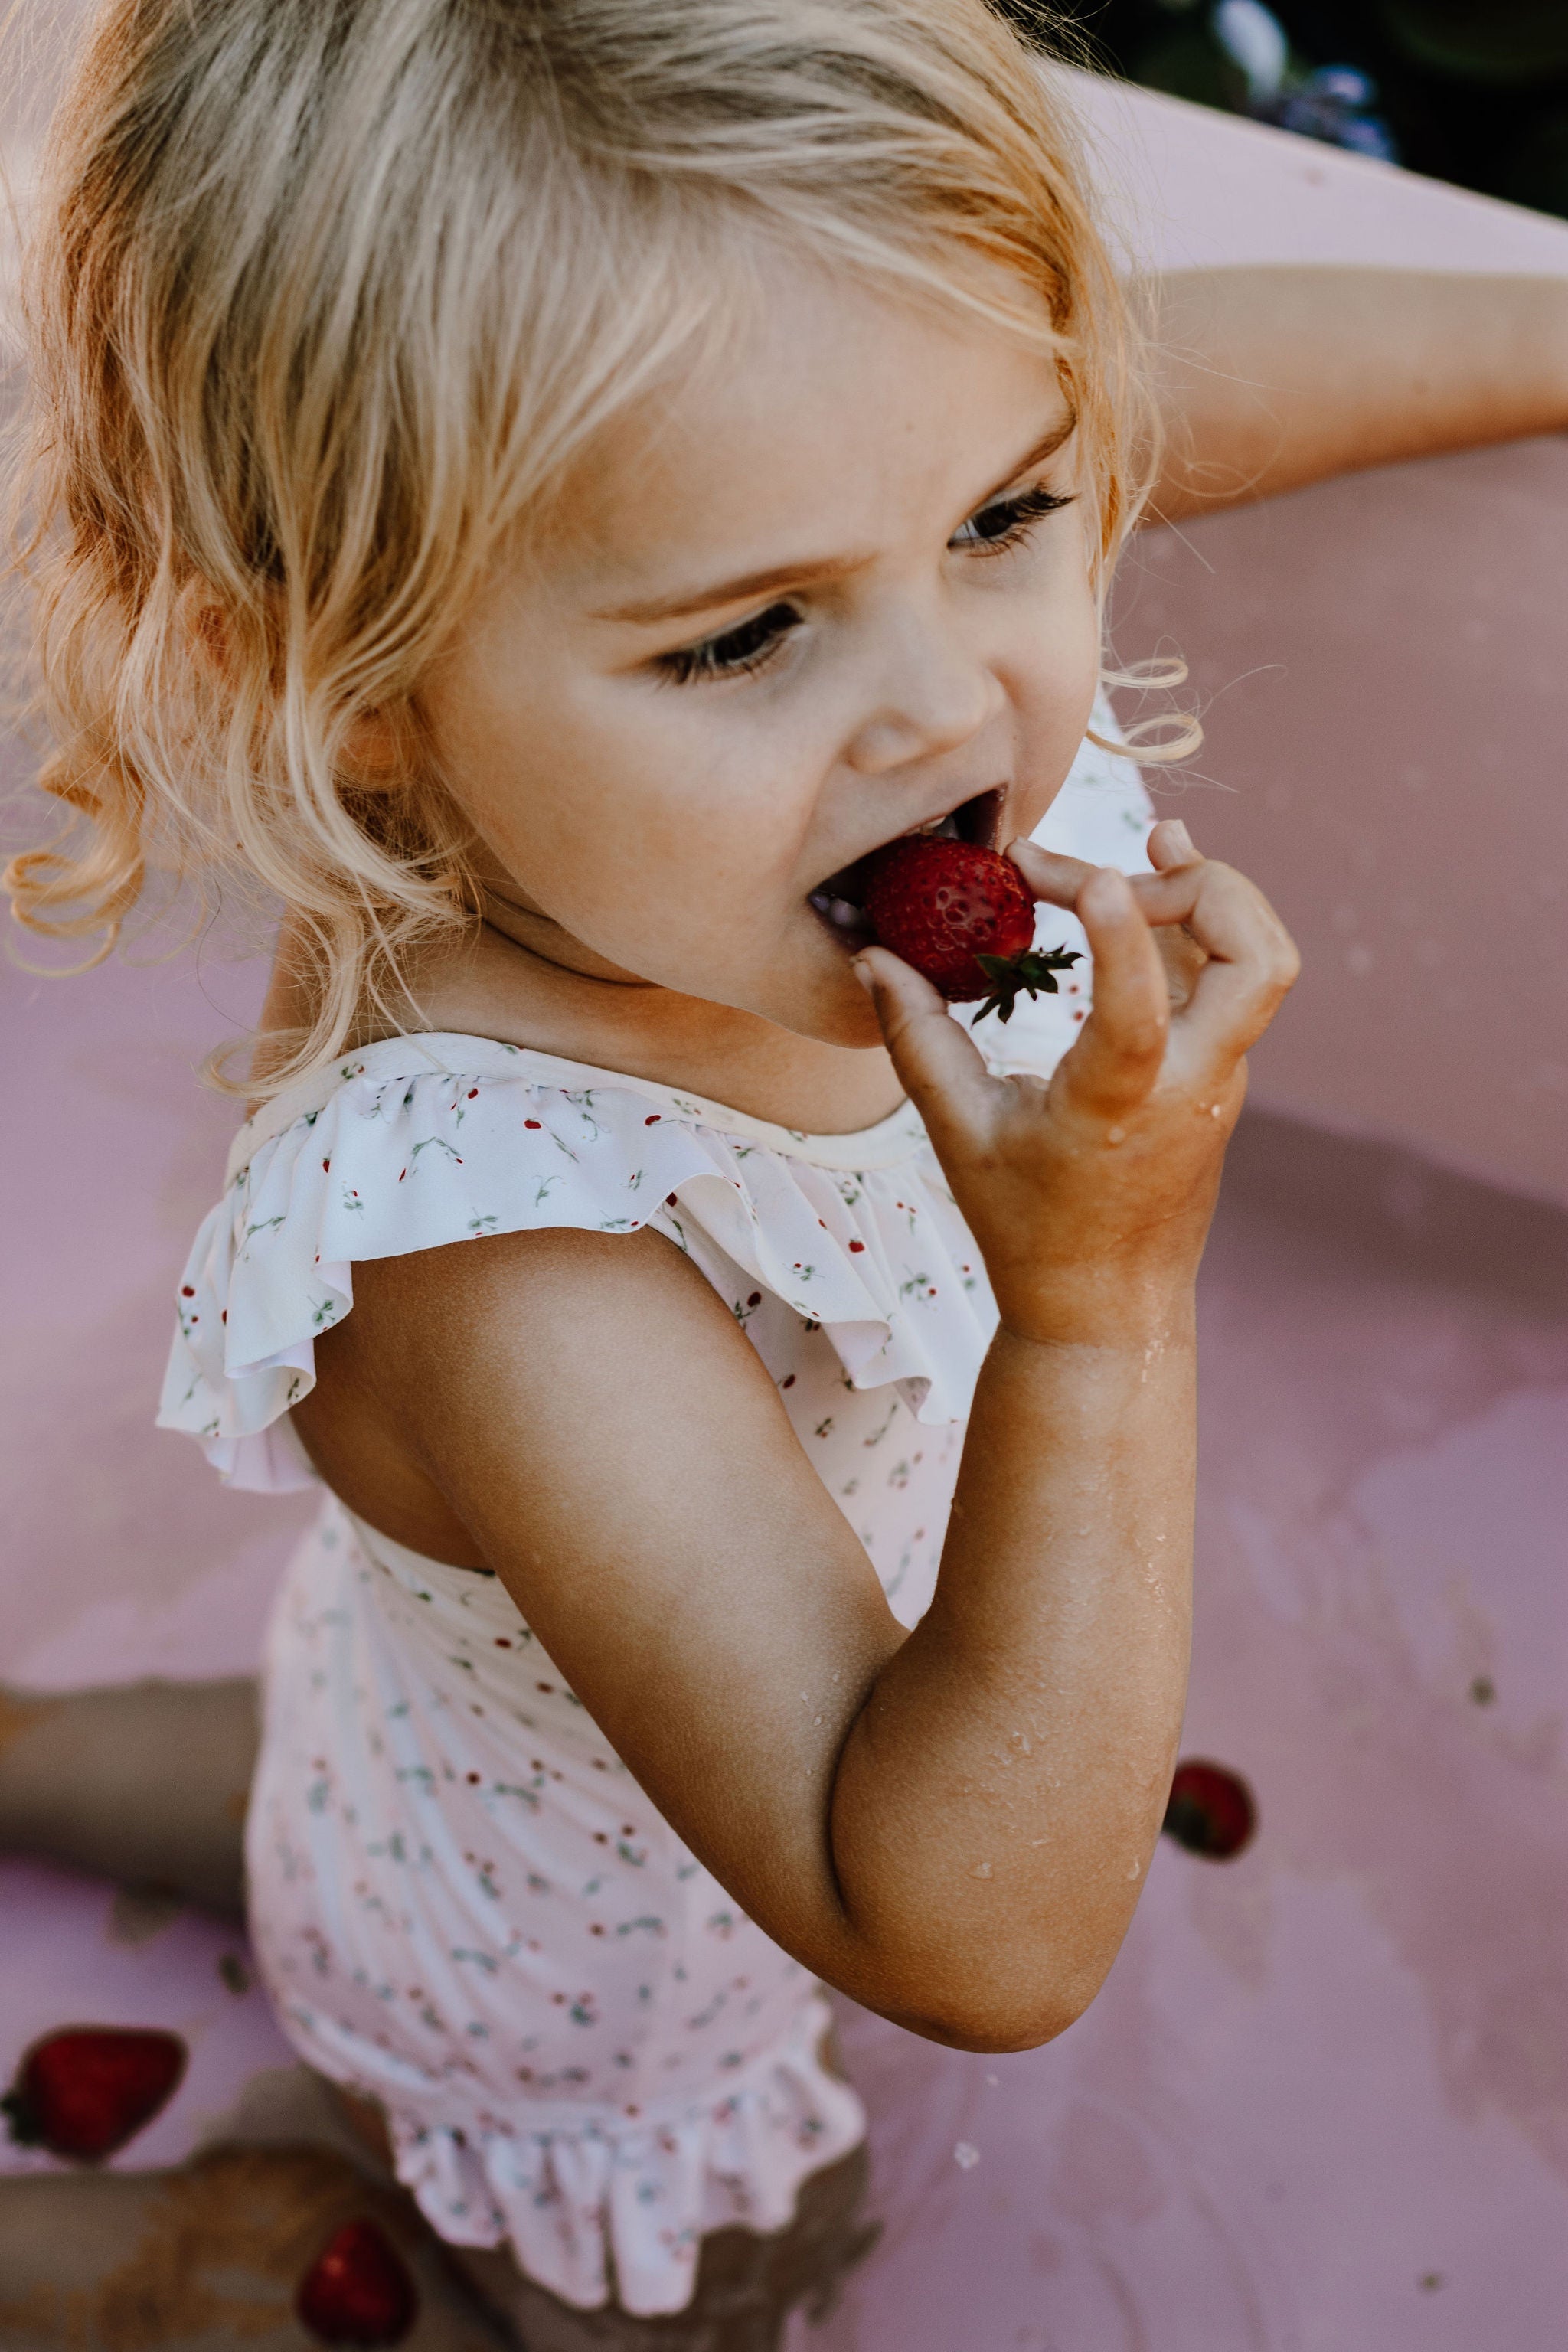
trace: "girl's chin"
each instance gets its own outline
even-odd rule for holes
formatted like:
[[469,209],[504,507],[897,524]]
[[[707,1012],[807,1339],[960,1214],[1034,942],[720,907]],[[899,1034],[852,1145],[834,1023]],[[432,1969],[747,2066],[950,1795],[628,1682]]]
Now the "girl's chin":
[[884,1042],[873,1003],[846,965],[844,978],[838,986],[818,991],[805,1018],[784,1024],[800,1034],[834,1048],[866,1051],[883,1048]]

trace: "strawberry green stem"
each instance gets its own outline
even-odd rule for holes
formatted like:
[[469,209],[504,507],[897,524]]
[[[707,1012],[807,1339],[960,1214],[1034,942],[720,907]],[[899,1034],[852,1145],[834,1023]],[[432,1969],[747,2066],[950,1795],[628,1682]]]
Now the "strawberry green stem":
[[1009,1020],[1020,992],[1026,992],[1032,1000],[1039,993],[1058,994],[1057,972],[1069,969],[1081,959],[1081,952],[1059,948],[1047,951],[1026,950],[1010,959],[980,954],[975,959],[991,983],[992,993],[983,1002],[973,1018],[977,1021],[995,1011],[1004,1024]]

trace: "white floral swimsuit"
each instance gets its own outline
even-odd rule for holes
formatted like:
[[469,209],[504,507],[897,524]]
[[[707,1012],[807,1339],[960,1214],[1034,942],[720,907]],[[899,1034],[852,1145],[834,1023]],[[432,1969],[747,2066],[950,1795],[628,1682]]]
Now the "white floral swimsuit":
[[[247,1834],[256,1954],[288,2034],[309,2063],[384,2107],[402,2179],[447,2240],[511,2247],[527,2274],[573,2305],[668,2313],[689,2303],[701,2236],[730,2221],[769,2231],[790,2220],[801,2180],[854,2147],[865,2130],[860,2102],[819,2054],[828,2010],[814,1979],[757,1927],[661,1820],[490,1573],[437,1564],[389,1541],[329,1496],[289,1569],[268,1641],[265,1734]],[[233,1484],[276,1490],[312,1482],[287,1411],[313,1384],[313,1338],[353,1308],[353,1263],[534,1227],[659,1231],[689,1256],[731,1309],[774,1381],[800,1443],[868,1551],[896,1615],[912,1626],[932,1595],[970,1398],[995,1316],[982,1265],[911,1108],[853,1136],[797,1135],[658,1085],[470,1036],[435,1034],[379,1042],[267,1105],[237,1135],[226,1193],[202,1225],[182,1281],[179,1324],[159,1420],[195,1435]],[[1085,748],[1041,837],[1100,862],[1142,866],[1149,806],[1131,764]],[[1073,1036],[1089,1001],[1085,964],[1065,992],[980,1033],[997,1066],[1048,1068]],[[1082,943],[1071,919],[1045,909],[1042,941]]]

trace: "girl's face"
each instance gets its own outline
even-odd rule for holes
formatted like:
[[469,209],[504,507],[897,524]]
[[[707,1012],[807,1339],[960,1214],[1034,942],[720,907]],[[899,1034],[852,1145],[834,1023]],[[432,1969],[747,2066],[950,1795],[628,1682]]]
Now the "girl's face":
[[1088,562],[1095,521],[1079,496],[1070,419],[1053,366],[1009,339],[781,265],[767,281],[762,322],[728,362],[670,390],[584,462],[543,548],[496,569],[420,699],[443,781],[480,836],[499,923],[551,962],[607,980],[632,979],[757,1014],[793,1032],[840,1046],[880,1043],[872,1007],[851,971],[856,862],[892,838],[943,822],[998,847],[1034,828],[1062,783],[1089,719],[1098,674],[1099,626]]

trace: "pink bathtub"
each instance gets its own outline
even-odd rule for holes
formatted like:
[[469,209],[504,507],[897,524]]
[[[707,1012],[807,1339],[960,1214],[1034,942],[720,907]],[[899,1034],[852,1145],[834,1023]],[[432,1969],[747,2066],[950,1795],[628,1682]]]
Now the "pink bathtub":
[[[1259,875],[1302,940],[1308,974],[1258,1066],[1204,1281],[1205,1415],[1196,1663],[1184,1748],[1242,1769],[1261,1807],[1257,1843],[1223,1866],[1163,1844],[1135,1927],[1100,2003],[1056,2046],[1004,2060],[945,2053],[850,2011],[844,2042],[873,2109],[882,2246],[805,2352],[1556,2352],[1568,2312],[1568,1813],[1562,1738],[1568,1601],[1568,1019],[1561,937],[1568,893],[1567,446],[1544,443],[1373,476],[1143,541],[1121,583],[1117,636],[1126,656],[1177,643],[1192,659],[1210,731],[1200,779],[1173,788],[1198,840]],[[251,1011],[258,976],[210,943],[198,964],[111,970],[58,984],[4,971],[4,1488],[0,1648],[9,1675],[37,1685],[249,1669],[273,1578],[301,1507],[222,1492],[189,1445],[150,1430],[176,1264],[219,1179],[230,1113],[192,1085],[191,1064]],[[1166,100],[1097,88],[1085,95],[1136,247],[1164,259],[1353,259],[1568,272],[1568,228]],[[35,1868],[0,1867],[5,1927],[0,2075],[34,2034],[65,2018],[175,2026],[194,2051],[181,2094],[120,2161],[138,2167],[177,2159],[288,2054],[220,1927]]]

